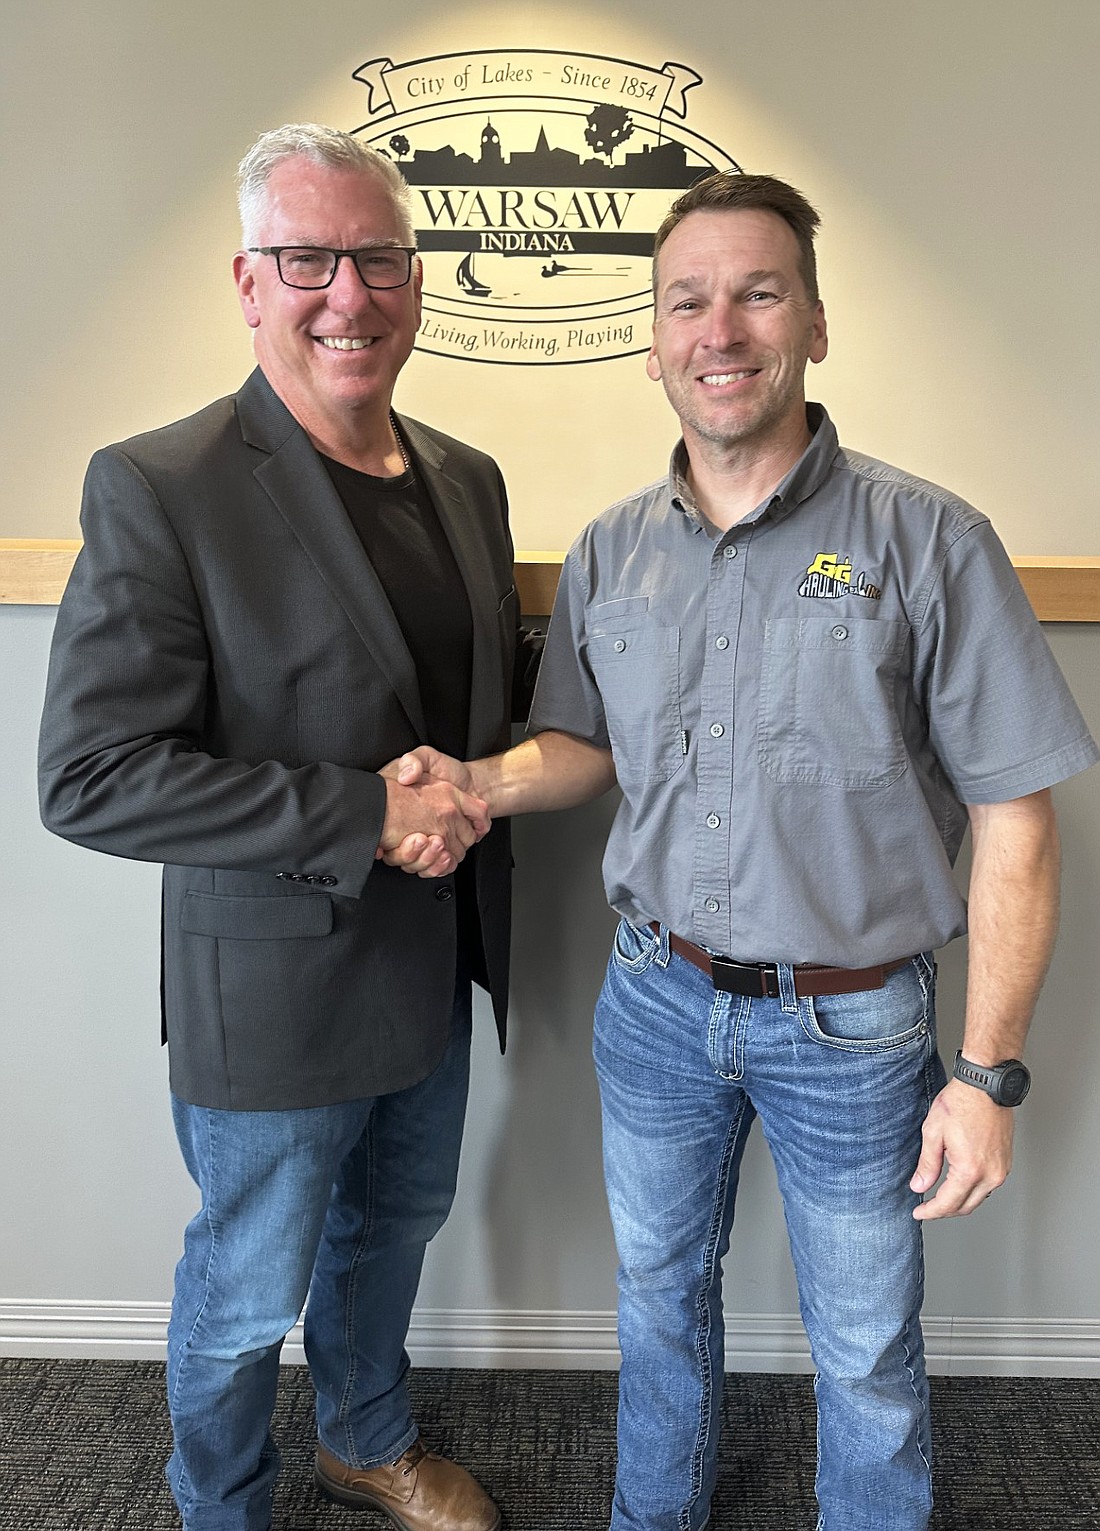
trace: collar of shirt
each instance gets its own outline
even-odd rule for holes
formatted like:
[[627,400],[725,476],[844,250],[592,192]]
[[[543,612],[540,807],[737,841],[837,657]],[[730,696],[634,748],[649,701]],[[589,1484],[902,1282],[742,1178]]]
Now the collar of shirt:
[[[839,448],[836,430],[823,406],[812,402],[806,404],[807,424],[813,435],[810,442],[797,462],[769,496],[741,524],[753,524],[767,514],[777,521],[785,516],[816,491],[826,477]],[[718,536],[717,530],[708,523],[695,502],[688,480],[689,463],[686,446],[681,436],[671,455],[668,478],[669,493],[672,506],[692,520],[695,530]]]

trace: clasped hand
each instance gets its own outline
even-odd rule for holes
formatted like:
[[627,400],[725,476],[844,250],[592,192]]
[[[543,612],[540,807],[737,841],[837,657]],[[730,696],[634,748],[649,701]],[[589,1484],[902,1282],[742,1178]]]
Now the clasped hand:
[[387,864],[423,877],[441,877],[453,871],[471,846],[483,838],[492,824],[486,802],[476,795],[468,766],[427,746],[421,746],[386,765],[379,773],[386,782],[387,798],[386,816],[376,856]]

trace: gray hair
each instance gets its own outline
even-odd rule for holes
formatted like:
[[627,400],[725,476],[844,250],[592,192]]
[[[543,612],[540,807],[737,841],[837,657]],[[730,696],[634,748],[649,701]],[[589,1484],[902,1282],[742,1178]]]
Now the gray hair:
[[247,248],[258,239],[258,227],[265,208],[268,181],[275,168],[285,160],[301,156],[333,169],[375,174],[389,191],[404,242],[413,247],[416,243],[411,192],[399,169],[389,157],[366,145],[350,134],[318,124],[289,124],[263,133],[241,161],[238,170],[238,200],[242,229],[242,244]]

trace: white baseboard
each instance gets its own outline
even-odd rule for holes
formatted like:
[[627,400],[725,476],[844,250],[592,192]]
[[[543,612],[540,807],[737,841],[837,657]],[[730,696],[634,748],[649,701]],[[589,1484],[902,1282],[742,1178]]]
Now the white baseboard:
[[[584,1369],[613,1369],[619,1364],[614,1314],[602,1311],[501,1311],[419,1309],[414,1312],[407,1345],[414,1365],[442,1367]],[[986,1375],[1100,1377],[1100,1320],[1063,1320],[929,1317],[923,1319],[929,1372],[941,1375]],[[169,1306],[164,1303],[85,1302],[0,1300],[0,1356],[68,1357],[163,1360]],[[768,1372],[808,1372],[813,1370],[801,1321],[794,1315],[728,1314],[727,1319],[727,1370]],[[283,1360],[293,1364],[304,1362],[301,1326],[297,1325],[285,1341]]]

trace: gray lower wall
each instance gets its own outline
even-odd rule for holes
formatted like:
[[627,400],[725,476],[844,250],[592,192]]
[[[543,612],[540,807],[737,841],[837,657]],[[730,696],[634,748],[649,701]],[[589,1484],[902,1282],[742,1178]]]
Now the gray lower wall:
[[[37,823],[33,750],[54,610],[0,606],[0,658],[9,698],[0,749],[4,797],[0,1105],[0,1162],[4,1163],[0,1270],[0,1354],[158,1355],[181,1229],[196,1203],[172,1138],[157,1020],[158,869],[85,852],[48,836]],[[603,901],[598,868],[612,804],[600,803],[571,814],[517,821],[517,904],[512,1043],[504,1061],[497,1054],[487,1007],[479,1002],[474,1081],[460,1191],[451,1220],[431,1249],[412,1335],[414,1359],[445,1364],[614,1365],[614,1255],[601,1183],[598,1108],[589,1055],[590,1015],[614,922]],[[1066,852],[1062,936],[1028,1051],[1037,1084],[1019,1119],[1017,1166],[1009,1183],[974,1218],[929,1229],[927,1325],[934,1369],[1100,1375],[1100,1235],[1094,1169],[1100,1158],[1100,1047],[1096,891],[1100,849],[1100,771],[1058,789]],[[806,1357],[772,1168],[759,1138],[748,1151],[726,1281],[730,1364],[769,1369],[803,1368]],[[1095,732],[1100,726],[1100,627],[1058,626],[1047,633]],[[960,1029],[963,952],[958,944],[941,958],[941,1038],[945,1054],[953,1053]]]

